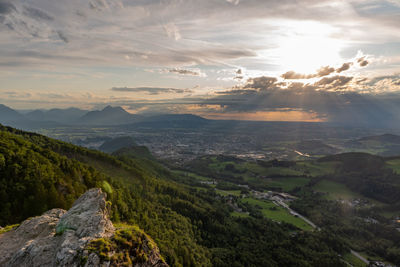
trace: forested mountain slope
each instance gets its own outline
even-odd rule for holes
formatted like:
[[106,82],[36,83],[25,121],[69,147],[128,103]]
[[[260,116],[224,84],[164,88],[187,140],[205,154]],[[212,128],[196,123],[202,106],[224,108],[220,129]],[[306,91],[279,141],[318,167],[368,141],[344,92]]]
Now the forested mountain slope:
[[338,254],[348,251],[342,242],[327,232],[304,232],[291,225],[281,224],[262,218],[238,218],[230,216],[229,207],[212,191],[205,192],[193,189],[172,181],[173,176],[167,169],[152,160],[134,158],[121,154],[116,157],[79,147],[39,135],[0,126],[0,225],[18,223],[31,216],[39,215],[52,208],[69,209],[73,202],[89,188],[100,187],[108,194],[108,200],[112,202],[111,218],[114,223],[121,222],[138,225],[155,240],[168,264],[172,266],[343,266]]

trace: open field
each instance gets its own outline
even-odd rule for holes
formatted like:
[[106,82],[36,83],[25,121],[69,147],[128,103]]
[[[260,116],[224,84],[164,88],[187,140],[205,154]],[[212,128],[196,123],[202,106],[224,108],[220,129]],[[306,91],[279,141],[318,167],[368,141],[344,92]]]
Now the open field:
[[394,159],[392,160],[386,161],[386,165],[394,171],[395,173],[400,174],[400,159]]
[[231,216],[238,217],[242,217],[244,218],[249,217],[251,216],[246,213],[243,213],[234,211],[234,212],[231,213]]
[[300,169],[303,173],[313,177],[318,176],[334,173],[336,167],[338,163],[334,162],[323,162],[303,161],[298,161],[300,162],[296,162],[296,169]]
[[301,229],[306,230],[312,230],[311,226],[301,219],[297,217],[291,215],[288,210],[282,207],[275,205],[273,202],[269,201],[259,200],[251,198],[245,198],[240,201],[246,202],[252,205],[258,206],[262,208],[262,214],[267,218],[276,221],[281,222],[285,222],[293,225]]
[[215,189],[216,193],[220,194],[222,196],[226,196],[230,195],[237,196],[239,197],[241,192],[240,190],[225,190]]
[[318,192],[325,193],[326,193],[326,198],[328,199],[335,200],[340,199],[347,200],[351,200],[355,198],[361,198],[363,197],[359,194],[354,192],[349,189],[345,185],[335,182],[326,180],[322,180],[314,186],[314,190]]
[[281,188],[283,191],[288,192],[292,190],[297,187],[301,187],[306,185],[310,180],[309,178],[301,177],[291,177],[285,178],[287,177],[284,177],[280,178],[275,178],[267,179],[267,184],[272,187]]
[[206,177],[190,172],[175,170],[174,169],[173,173],[176,174],[183,176],[190,177],[194,179],[194,180],[201,181],[212,181],[212,179],[208,177]]
[[351,253],[346,253],[348,254],[343,255],[343,259],[354,267],[365,267],[368,265],[362,261]]

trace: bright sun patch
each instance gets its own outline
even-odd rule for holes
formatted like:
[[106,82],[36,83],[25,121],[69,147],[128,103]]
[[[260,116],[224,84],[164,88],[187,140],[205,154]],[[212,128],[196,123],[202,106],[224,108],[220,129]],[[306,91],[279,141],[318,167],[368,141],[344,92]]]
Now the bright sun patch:
[[282,70],[292,70],[301,73],[312,73],[322,66],[329,64],[330,65],[336,65],[343,61],[340,55],[340,52],[345,44],[343,40],[334,39],[335,28],[331,26],[317,22],[310,21],[293,23],[292,21],[282,22],[282,20],[279,24],[280,29],[285,28],[283,32],[286,34],[280,36],[277,40],[277,48],[265,52],[265,56],[269,58],[273,57]]

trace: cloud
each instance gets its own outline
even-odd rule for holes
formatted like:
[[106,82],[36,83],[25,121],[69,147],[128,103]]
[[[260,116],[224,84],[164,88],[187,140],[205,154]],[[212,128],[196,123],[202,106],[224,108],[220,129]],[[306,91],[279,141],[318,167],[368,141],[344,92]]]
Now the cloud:
[[[333,73],[340,73],[346,71],[350,69],[352,65],[357,64],[362,67],[368,66],[369,62],[366,58],[366,56],[362,56],[360,57],[356,58],[354,62],[346,62],[344,63],[339,67],[335,69],[334,67],[330,66],[324,66],[318,69],[316,73],[310,74],[306,74],[298,73],[294,71],[289,71],[281,75],[282,78],[285,79],[289,80],[294,79],[309,79],[327,76],[331,75]],[[357,56],[358,56],[363,53],[359,51]]]
[[364,67],[368,65],[369,63],[369,61],[365,58],[367,57],[362,57],[358,59],[357,60],[357,61],[361,67]]
[[297,73],[293,71],[289,71],[281,75],[282,78],[287,79],[308,79],[316,77],[316,74],[308,74],[310,75],[305,74]]
[[165,70],[166,72],[171,73],[182,75],[197,76],[202,77],[206,77],[207,75],[199,70],[190,69],[186,69],[175,68],[171,69]]
[[336,75],[338,76],[326,77],[325,77],[315,83],[314,85],[327,87],[338,89],[343,89],[340,87],[342,87],[349,83],[353,78],[354,77],[342,76]]
[[244,79],[244,74],[242,69],[238,69],[235,73],[235,77],[233,79],[237,81],[240,81]]
[[250,79],[247,84],[242,87],[235,87],[230,90],[217,93],[213,99],[204,100],[204,103],[224,106],[224,108],[218,112],[225,113],[232,113],[299,111],[307,113],[322,120],[349,125],[357,125],[379,127],[391,127],[393,122],[400,123],[400,107],[397,102],[400,102],[400,92],[393,95],[386,94],[388,91],[375,94],[380,91],[380,86],[391,86],[400,81],[399,77],[391,77],[392,84],[388,82],[389,78],[380,78],[370,82],[369,87],[373,87],[377,91],[366,93],[362,92],[358,93],[350,82],[355,78],[351,77],[338,75],[330,77],[324,77],[315,83],[311,83],[292,82],[284,85],[273,77],[258,77]]
[[332,67],[328,66],[323,66],[325,67],[322,67],[318,70],[316,75],[318,76],[316,77],[321,77],[329,75],[335,71],[336,70]]
[[226,2],[227,2],[234,5],[238,5],[240,2],[240,0],[226,0]]
[[123,1],[115,0],[90,0],[89,3],[89,7],[93,10],[100,11],[107,10],[113,8],[123,8],[124,6],[122,2]]
[[177,41],[181,39],[182,37],[180,33],[179,28],[173,23],[169,23],[165,25],[164,24],[164,29],[168,37],[175,39]]
[[25,6],[24,9],[23,13],[28,16],[35,19],[45,20],[49,21],[53,21],[54,19],[52,16],[41,10],[33,7]]
[[69,40],[66,36],[62,31],[57,31],[57,34],[60,39],[61,40],[66,43],[70,42],[69,41]]
[[334,67],[328,66],[324,66],[318,69],[316,73],[312,74],[306,74],[298,73],[293,71],[289,71],[281,75],[282,78],[285,79],[289,80],[294,79],[310,79],[314,78],[327,76],[335,72],[339,73],[349,69],[352,64],[353,63],[344,63],[340,68],[336,69]]
[[180,94],[185,93],[189,93],[193,92],[189,89],[166,88],[152,87],[130,87],[132,88],[126,87],[115,87],[111,88],[112,91],[123,92],[135,92],[140,93],[138,92],[145,93],[151,95],[156,95],[170,93]]
[[277,80],[277,78],[273,77],[269,77],[264,76],[260,77],[252,78],[248,79],[247,83],[244,88],[251,88],[261,90],[267,90],[273,88],[275,88]]
[[353,63],[351,62],[346,62],[348,63],[343,63],[343,65],[339,68],[336,69],[336,72],[339,73],[343,72],[344,71],[349,70],[351,66]]
[[16,11],[16,9],[14,5],[9,1],[5,0],[0,0],[0,15],[3,15],[11,13],[11,12]]

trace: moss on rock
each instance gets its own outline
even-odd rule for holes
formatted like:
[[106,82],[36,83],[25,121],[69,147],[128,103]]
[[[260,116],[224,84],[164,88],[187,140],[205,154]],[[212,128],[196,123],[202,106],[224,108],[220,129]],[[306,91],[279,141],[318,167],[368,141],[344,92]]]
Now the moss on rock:
[[89,243],[86,249],[89,253],[94,253],[99,257],[101,262],[110,262],[112,266],[131,266],[137,264],[146,263],[149,259],[153,250],[157,247],[152,239],[136,226],[122,224],[118,224],[115,233],[111,238],[101,238],[93,240]]

